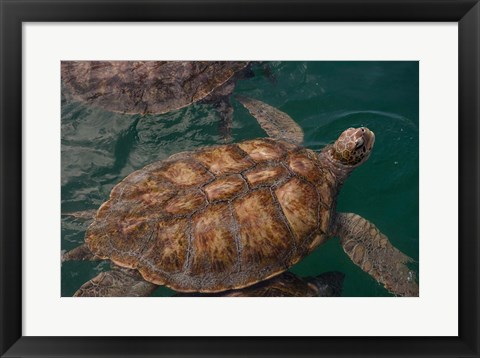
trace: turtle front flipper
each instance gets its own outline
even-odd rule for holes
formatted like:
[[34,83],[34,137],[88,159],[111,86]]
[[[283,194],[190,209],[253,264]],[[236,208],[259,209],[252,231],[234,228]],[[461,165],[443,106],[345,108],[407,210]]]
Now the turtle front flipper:
[[340,238],[341,245],[352,261],[379,282],[384,285],[387,290],[394,294],[401,296],[418,296],[419,291],[415,272],[409,269],[406,264],[414,261],[401,252],[391,244],[386,236],[380,232],[378,228],[367,220],[356,214],[348,213],[339,213],[337,215],[334,234]]
[[259,123],[263,130],[267,133],[269,137],[276,139],[283,139],[295,144],[299,144],[303,143],[304,133],[302,129],[289,115],[261,101],[242,96],[236,96],[236,98],[250,113]]
[[150,296],[159,286],[144,280],[138,271],[129,269],[121,268],[116,266],[110,271],[102,272],[83,285],[75,292],[74,297],[141,297]]

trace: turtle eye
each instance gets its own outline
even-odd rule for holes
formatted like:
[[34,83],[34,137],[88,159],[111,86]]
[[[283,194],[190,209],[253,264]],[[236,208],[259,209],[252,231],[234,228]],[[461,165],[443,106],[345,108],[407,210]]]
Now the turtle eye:
[[356,141],[355,148],[359,148],[360,147],[364,144],[364,140],[363,137],[361,137]]

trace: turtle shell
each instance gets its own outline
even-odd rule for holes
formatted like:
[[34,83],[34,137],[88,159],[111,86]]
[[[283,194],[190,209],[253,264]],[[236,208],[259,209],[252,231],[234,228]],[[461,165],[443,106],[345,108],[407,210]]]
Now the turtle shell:
[[268,139],[257,139],[234,144],[211,147],[175,155],[164,161],[156,162],[134,172],[113,188],[109,199],[99,209],[95,219],[86,232],[86,243],[94,254],[124,267],[137,269],[147,281],[183,292],[215,292],[245,287],[283,272],[328,238],[337,189],[334,177],[318,160],[315,152],[283,141]]
[[[216,293],[181,293],[175,295],[181,297],[321,297],[340,296],[341,292],[342,278],[341,274],[337,272],[331,273],[331,272],[319,275],[319,278],[302,278],[288,271],[269,279],[245,288],[237,290],[232,290]],[[321,280],[321,286],[317,288],[316,284],[309,282],[313,280]]]
[[249,62],[219,61],[74,61],[62,61],[61,66],[62,81],[73,99],[84,102],[110,111],[131,114],[144,114],[149,113],[160,114],[184,107],[190,104],[205,98],[215,90],[227,85],[234,75],[247,66]]

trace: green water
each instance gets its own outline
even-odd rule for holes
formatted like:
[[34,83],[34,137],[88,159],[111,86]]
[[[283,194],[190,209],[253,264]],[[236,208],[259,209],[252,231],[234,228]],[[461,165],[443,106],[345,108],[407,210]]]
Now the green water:
[[[264,101],[287,113],[299,123],[305,132],[305,146],[317,150],[336,139],[343,130],[349,127],[366,126],[376,133],[375,147],[369,160],[355,171],[345,184],[338,199],[338,210],[358,213],[371,221],[387,235],[394,246],[418,261],[419,249],[419,135],[418,131],[419,101],[418,62],[272,62],[253,66],[254,76],[238,81],[234,92]],[[62,213],[98,208],[107,198],[112,187],[131,172],[151,162],[163,159],[177,152],[219,143],[221,139],[218,128],[219,116],[210,104],[196,104],[167,114],[142,116],[117,114],[69,101],[62,97],[61,133],[62,137]],[[336,239],[329,241],[292,268],[293,272],[302,276],[319,274],[326,271],[337,270],[345,273],[343,296],[391,296],[388,292],[349,260]],[[109,267],[106,262],[67,262],[62,265],[61,296],[70,296],[86,281]],[[241,105],[232,98],[234,110],[233,137],[235,141],[266,136],[258,124]],[[82,244],[87,222],[63,216],[61,224],[62,250],[68,250]],[[155,296],[170,296],[173,291],[161,287],[155,292]],[[413,268],[419,271],[417,262]]]

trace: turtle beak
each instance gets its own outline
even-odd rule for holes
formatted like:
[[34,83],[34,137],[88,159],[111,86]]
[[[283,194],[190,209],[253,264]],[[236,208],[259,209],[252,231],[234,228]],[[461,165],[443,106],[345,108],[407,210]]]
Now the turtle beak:
[[375,136],[374,132],[365,127],[362,127],[363,134],[362,137],[364,141],[366,149],[369,151],[371,151],[375,142]]

